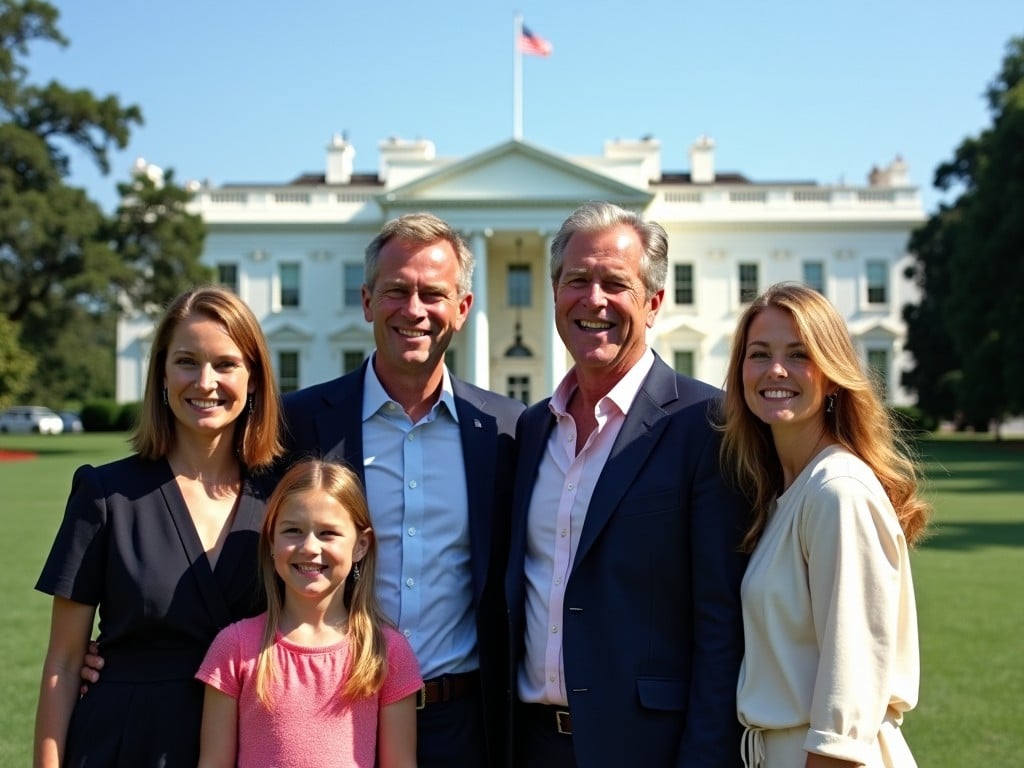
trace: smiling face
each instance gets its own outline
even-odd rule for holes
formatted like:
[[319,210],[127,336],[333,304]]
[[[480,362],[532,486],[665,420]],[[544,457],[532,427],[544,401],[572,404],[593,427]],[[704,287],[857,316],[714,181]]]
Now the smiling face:
[[168,346],[163,382],[167,392],[167,403],[175,418],[180,436],[181,430],[208,436],[233,431],[236,421],[246,407],[247,397],[253,390],[248,363],[223,324],[201,314],[192,314],[180,322],[175,329]]
[[594,232],[579,231],[572,235],[565,249],[561,272],[554,286],[556,328],[575,362],[578,376],[604,382],[601,389],[609,390],[642,356],[646,348],[646,330],[652,327],[663,297],[663,289],[648,297],[641,276],[642,243],[635,230],[626,224]]
[[472,302],[472,294],[460,296],[458,287],[459,269],[457,257],[450,243],[443,240],[424,245],[396,238],[386,242],[380,252],[376,277],[373,287],[363,286],[362,295],[365,320],[373,323],[376,350],[376,370],[385,386],[390,378],[410,374],[414,376],[439,375],[444,355],[454,333],[463,327]]
[[780,308],[769,306],[758,313],[751,321],[746,334],[742,372],[744,400],[755,416],[772,427],[773,431],[780,429],[809,428],[819,434],[824,425],[824,402],[826,395],[835,388],[810,358],[791,314]]
[[364,558],[369,545],[369,532],[357,531],[350,514],[337,499],[325,492],[313,490],[294,494],[283,502],[273,526],[271,548],[276,573],[285,584],[287,599],[298,598],[320,604],[342,594],[339,590],[347,579],[354,563]]

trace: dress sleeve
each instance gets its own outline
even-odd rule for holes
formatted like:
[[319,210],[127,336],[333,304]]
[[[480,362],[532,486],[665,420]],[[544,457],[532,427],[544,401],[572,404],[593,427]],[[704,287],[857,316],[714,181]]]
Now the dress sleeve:
[[800,531],[807,563],[812,615],[820,653],[810,713],[810,729],[804,746],[808,751],[860,763],[871,761],[871,751],[890,699],[890,683],[898,648],[900,584],[899,526],[889,501],[882,492],[853,477],[841,476],[830,479],[806,505]]
[[386,629],[388,658],[388,671],[380,693],[380,707],[392,704],[419,690],[423,684],[416,658],[407,640],[397,631]]
[[39,591],[89,605],[100,605],[105,581],[105,566],[109,535],[107,500],[98,469],[89,465],[83,465],[76,470],[63,519],[35,588]]
[[242,641],[240,623],[235,623],[225,628],[218,633],[207,651],[204,659],[195,675],[196,679],[233,698],[238,698],[241,692],[242,678]]

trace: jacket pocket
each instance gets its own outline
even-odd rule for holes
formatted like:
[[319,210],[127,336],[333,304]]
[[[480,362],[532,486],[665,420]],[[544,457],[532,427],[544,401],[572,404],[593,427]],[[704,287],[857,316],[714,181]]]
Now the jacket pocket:
[[671,678],[637,678],[637,689],[640,702],[643,707],[656,710],[685,712],[687,708],[686,695],[686,686],[683,680]]

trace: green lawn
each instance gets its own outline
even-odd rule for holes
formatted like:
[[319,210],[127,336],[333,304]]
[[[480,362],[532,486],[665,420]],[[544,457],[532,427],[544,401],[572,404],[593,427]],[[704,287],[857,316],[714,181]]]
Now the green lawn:
[[[1024,442],[937,440],[921,443],[929,480],[927,492],[937,508],[931,537],[912,555],[920,619],[923,673],[920,705],[906,718],[905,733],[922,768],[959,768],[966,765],[1003,766],[1019,764],[1024,748],[1024,666],[1019,658],[1024,634],[1024,603],[1018,586],[1024,575]],[[0,680],[0,766],[30,765],[33,718],[41,663],[47,639],[49,598],[32,590],[63,509],[73,470],[81,463],[101,463],[126,454],[126,435],[77,434],[54,436],[0,436],[0,449],[36,451],[40,456],[31,461],[0,462],[6,553],[0,579],[8,630],[0,635],[0,655],[6,671]]]

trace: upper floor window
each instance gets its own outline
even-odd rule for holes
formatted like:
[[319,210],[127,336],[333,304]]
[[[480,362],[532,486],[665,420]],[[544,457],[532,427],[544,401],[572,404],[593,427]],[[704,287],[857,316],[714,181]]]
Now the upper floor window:
[[282,394],[295,391],[299,389],[299,354],[295,351],[279,351],[277,357],[277,373],[279,390]]
[[759,284],[758,265],[755,263],[741,263],[738,265],[739,275],[739,303],[748,303],[754,300],[759,294]]
[[229,262],[225,262],[216,264],[217,280],[218,284],[237,294],[239,286],[238,281],[238,263]]
[[868,261],[866,264],[867,282],[867,301],[871,304],[884,304],[889,301],[888,292],[888,271],[887,264],[883,261]]
[[288,262],[279,264],[280,290],[280,307],[300,307],[300,263]]
[[362,303],[361,289],[364,279],[364,265],[361,263],[345,263],[343,266],[343,285],[342,289],[343,301],[343,306],[347,308],[360,307]]
[[693,264],[683,263],[674,265],[674,297],[676,305],[694,305],[694,299]]
[[824,294],[824,263],[819,261],[807,261],[802,263],[802,280],[804,284],[820,293]]
[[531,285],[531,270],[529,264],[508,264],[507,297],[509,307],[528,307],[532,306]]

